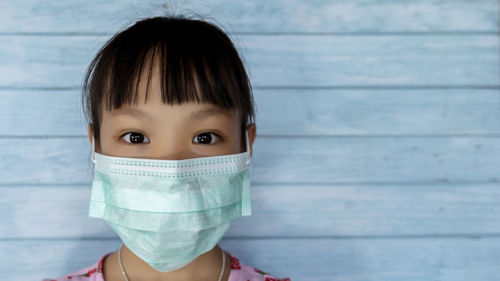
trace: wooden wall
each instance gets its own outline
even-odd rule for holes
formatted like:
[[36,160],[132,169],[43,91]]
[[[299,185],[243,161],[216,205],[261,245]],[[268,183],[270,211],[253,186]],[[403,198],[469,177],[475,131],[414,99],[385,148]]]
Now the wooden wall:
[[84,70],[99,47],[115,32],[141,18],[171,12],[201,14],[221,25],[231,33],[243,56],[252,80],[257,107],[257,133],[251,170],[253,216],[237,219],[220,244],[246,263],[281,277],[291,277],[292,281],[309,280],[376,281],[417,280],[500,280],[500,103],[499,10],[497,0],[407,0],[223,1],[96,0],[62,1],[19,0],[1,2],[0,14],[0,280],[30,281],[56,277],[92,264],[103,254],[117,249],[121,241],[104,222],[87,216],[92,168],[85,121],[80,105],[80,90]]

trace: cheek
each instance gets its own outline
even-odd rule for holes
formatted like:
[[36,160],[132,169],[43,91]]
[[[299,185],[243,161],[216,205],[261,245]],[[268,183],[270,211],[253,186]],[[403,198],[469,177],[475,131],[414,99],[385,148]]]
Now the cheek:
[[[100,148],[101,154],[109,155],[113,154],[112,149],[109,149],[113,147],[108,138],[104,136],[101,136]],[[96,150],[97,152],[97,147]]]

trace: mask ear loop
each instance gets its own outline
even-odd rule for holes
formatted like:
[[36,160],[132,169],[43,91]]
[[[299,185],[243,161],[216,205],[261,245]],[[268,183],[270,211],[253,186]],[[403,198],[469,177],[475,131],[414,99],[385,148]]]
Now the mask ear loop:
[[246,141],[246,152],[247,152],[249,156],[247,161],[246,162],[248,165],[251,161],[250,152],[250,148],[248,134],[248,130],[244,131],[247,133],[245,133]]
[[92,137],[92,152],[91,159],[94,164],[96,163],[95,156],[95,139],[93,135]]

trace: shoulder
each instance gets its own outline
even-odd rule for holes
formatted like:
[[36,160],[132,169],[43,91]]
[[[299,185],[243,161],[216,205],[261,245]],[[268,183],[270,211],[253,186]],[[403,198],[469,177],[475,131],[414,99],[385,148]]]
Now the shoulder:
[[252,266],[241,263],[238,258],[234,256],[230,253],[226,251],[231,257],[231,270],[230,275],[228,281],[288,281],[292,280],[289,278],[280,278],[258,269]]
[[103,263],[104,259],[113,252],[110,252],[103,255],[96,263],[71,273],[60,276],[56,279],[44,279],[41,281],[65,281],[69,280],[76,281],[104,281],[102,273]]

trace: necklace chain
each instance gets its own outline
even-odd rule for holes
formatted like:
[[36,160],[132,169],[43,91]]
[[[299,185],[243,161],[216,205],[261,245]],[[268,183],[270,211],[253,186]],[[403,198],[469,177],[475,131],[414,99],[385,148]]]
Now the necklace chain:
[[[221,249],[222,257],[222,266],[218,280],[219,281],[223,280],[222,279],[225,268],[225,255],[224,250]],[[121,246],[118,250],[118,258],[120,267],[123,275],[126,281],[129,281],[127,276],[124,270],[121,260]]]

